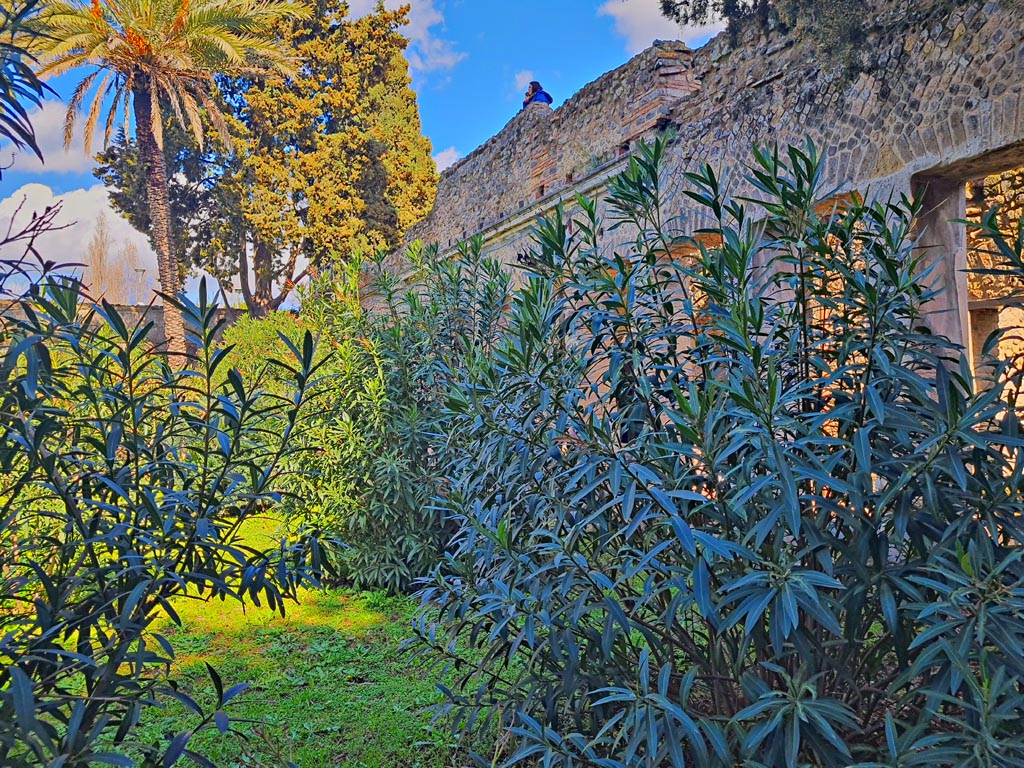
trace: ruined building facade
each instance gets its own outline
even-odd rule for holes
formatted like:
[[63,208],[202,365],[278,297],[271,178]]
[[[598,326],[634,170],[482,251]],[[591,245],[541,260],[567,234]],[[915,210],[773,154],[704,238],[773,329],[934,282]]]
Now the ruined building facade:
[[[677,42],[658,42],[619,68],[590,83],[557,110],[535,103],[511,120],[501,132],[442,174],[434,211],[410,232],[408,238],[440,243],[442,257],[462,239],[481,234],[487,252],[511,265],[530,247],[530,231],[537,218],[578,193],[602,199],[609,179],[621,170],[639,142],[671,129],[675,135],[665,173],[671,217],[680,216],[689,230],[705,225],[683,195],[671,193],[685,183],[683,175],[709,163],[719,169],[750,161],[752,145],[798,144],[809,138],[829,153],[826,186],[876,197],[897,193],[923,193],[926,204],[921,241],[929,257],[939,262],[933,277],[945,289],[931,317],[933,328],[972,348],[971,309],[975,312],[974,337],[999,324],[1008,286],[967,279],[968,245],[965,227],[950,222],[1001,198],[1018,212],[1024,207],[1024,53],[1024,14],[1008,0],[874,0],[860,75],[852,75],[809,41],[750,29],[736,41],[724,33],[696,52]],[[752,194],[734,174],[733,195]]]

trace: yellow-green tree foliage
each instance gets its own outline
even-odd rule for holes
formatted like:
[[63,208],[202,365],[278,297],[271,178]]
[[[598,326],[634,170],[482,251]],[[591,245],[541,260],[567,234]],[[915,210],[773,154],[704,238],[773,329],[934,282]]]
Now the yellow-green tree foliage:
[[339,0],[316,0],[309,18],[281,22],[280,34],[295,50],[301,62],[293,76],[270,75],[225,86],[225,97],[234,105],[237,117],[236,162],[232,176],[224,182],[236,184],[253,245],[256,303],[270,299],[263,282],[277,275],[299,276],[294,266],[345,257],[354,251],[395,246],[407,228],[428,213],[436,192],[437,175],[429,141],[422,134],[415,93],[411,88],[407,62],[402,54],[407,41],[401,34],[408,8],[389,12],[380,3],[374,12],[358,19],[347,18],[347,5]]
[[[322,0],[310,8],[306,18],[281,20],[274,29],[276,42],[291,53],[291,73],[216,78],[231,131],[230,146],[214,141],[199,149],[173,122],[165,124],[164,139],[175,251],[184,264],[202,268],[226,282],[237,276],[248,308],[257,317],[281,306],[299,280],[324,262],[362,250],[395,246],[409,226],[424,216],[433,204],[437,179],[429,142],[422,134],[416,100],[404,58],[406,10],[388,11],[378,6],[375,12],[360,19],[350,19],[341,0]],[[111,203],[140,231],[153,234],[136,142],[122,134],[98,159],[97,177],[111,188]]]
[[[200,108],[227,139],[227,128],[213,95],[215,79],[244,72],[282,80],[291,69],[290,57],[274,33],[274,26],[286,18],[291,25],[308,15],[304,4],[278,0],[48,0],[41,10],[38,41],[39,75],[52,78],[74,72],[82,76],[68,103],[65,120],[65,146],[70,148],[78,116],[84,104],[90,104],[83,131],[86,150],[105,110],[105,143],[121,115],[126,126],[131,110],[150,222],[149,233],[156,252],[160,286],[165,293],[176,294],[181,288],[181,274],[174,245],[163,137],[164,116],[173,113],[182,125],[188,125],[200,147],[205,133]],[[168,350],[175,365],[185,364],[184,318],[172,302],[164,302],[163,311]]]

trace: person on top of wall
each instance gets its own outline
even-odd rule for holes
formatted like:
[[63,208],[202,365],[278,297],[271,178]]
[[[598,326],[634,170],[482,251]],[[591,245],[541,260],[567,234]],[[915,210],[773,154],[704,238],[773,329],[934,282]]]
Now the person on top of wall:
[[544,90],[539,82],[535,81],[531,81],[527,89],[523,103],[523,110],[532,102],[542,103],[550,105],[553,101],[552,96]]

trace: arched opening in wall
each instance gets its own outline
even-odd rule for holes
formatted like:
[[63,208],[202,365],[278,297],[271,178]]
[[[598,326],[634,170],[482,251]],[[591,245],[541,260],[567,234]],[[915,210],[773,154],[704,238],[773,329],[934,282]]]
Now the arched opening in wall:
[[[983,274],[1000,260],[991,253],[991,247],[975,228],[966,227],[962,222],[966,220],[978,222],[993,205],[999,205],[998,228],[1007,236],[1012,236],[1024,210],[1024,144],[1016,144],[967,161],[956,163],[913,177],[913,192],[923,194],[923,211],[919,222],[920,244],[929,263],[933,265],[932,286],[942,290],[927,318],[933,330],[961,344],[976,373],[979,387],[991,382],[998,363],[1007,360],[1017,371],[1018,390],[1024,361],[1024,312],[1012,306],[1021,297],[1024,282],[1009,274]],[[986,343],[996,329],[1002,332],[1002,340],[986,348]]]
[[[776,234],[762,232],[766,244],[762,245],[754,255],[751,271],[753,282],[771,289],[769,295],[773,301],[783,303],[796,301],[792,282],[777,280],[769,287],[767,282],[783,274],[794,275],[798,272],[798,265],[789,257],[770,244],[776,242]],[[823,226],[842,220],[851,208],[863,204],[864,198],[859,191],[851,191],[825,198],[815,205],[815,213]],[[838,331],[827,329],[832,324],[843,322],[836,313],[834,303],[809,300],[807,304],[807,321],[816,327],[823,337],[833,336]],[[842,293],[843,273],[838,264],[830,271],[817,267],[807,272],[806,279],[823,295],[832,296]],[[837,236],[829,234],[827,239],[832,251],[845,267],[863,269],[862,251],[858,242],[844,244]]]
[[[975,227],[967,233],[967,276],[970,340],[975,367],[982,380],[990,380],[1001,363],[1008,363],[1004,376],[1009,378],[1011,396],[1024,405],[1021,376],[1024,371],[1024,290],[1024,279],[1016,275],[1000,274],[999,264],[1003,261],[993,243]],[[1015,168],[978,178],[967,183],[967,219],[980,224],[987,212],[998,207],[992,222],[1010,243],[1014,240],[1024,217],[1024,164]],[[997,330],[999,338],[992,338]]]
[[[692,235],[685,240],[675,244],[663,258],[663,261],[678,264],[688,268],[694,268],[702,248],[712,252],[722,245],[722,237],[716,234],[700,232]],[[694,317],[698,326],[702,326],[710,320],[708,313],[709,297],[705,294],[696,289],[692,281],[688,278],[679,280],[679,286],[676,298],[687,298],[692,302]],[[680,346],[689,346],[690,340],[684,337],[680,341]]]

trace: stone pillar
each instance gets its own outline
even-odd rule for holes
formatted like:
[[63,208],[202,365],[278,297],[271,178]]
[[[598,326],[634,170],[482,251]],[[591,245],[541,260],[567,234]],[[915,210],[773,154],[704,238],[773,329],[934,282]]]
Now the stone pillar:
[[1000,328],[1000,308],[991,306],[983,306],[970,309],[970,348],[979,390],[989,388],[993,382],[993,373],[996,365],[999,361],[999,349],[994,350],[994,354],[986,355],[984,351],[984,345],[989,336]]
[[954,342],[963,346],[967,355],[971,357],[968,303],[966,226],[954,222],[966,218],[966,186],[963,181],[938,177],[917,179],[918,187],[924,190],[923,209],[919,225],[919,245],[924,251],[927,263],[935,265],[927,280],[931,287],[942,292],[933,300],[928,323],[933,332],[947,337]]

